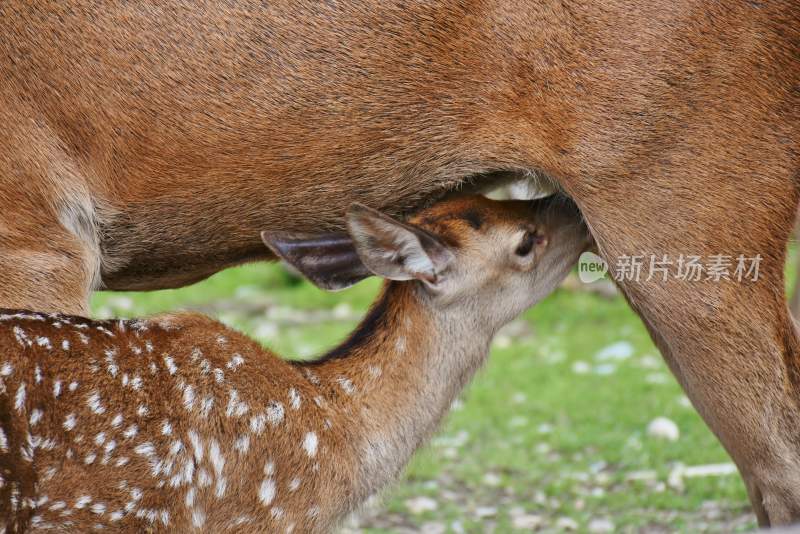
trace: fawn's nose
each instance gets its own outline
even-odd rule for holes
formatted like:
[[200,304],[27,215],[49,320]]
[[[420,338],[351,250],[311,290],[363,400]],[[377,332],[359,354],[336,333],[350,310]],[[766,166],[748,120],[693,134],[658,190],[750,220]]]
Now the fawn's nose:
[[593,239],[576,204],[567,195],[557,194],[548,197],[527,201],[528,207],[531,213],[539,234],[549,238],[556,234],[574,243],[579,243],[585,251],[592,245]]

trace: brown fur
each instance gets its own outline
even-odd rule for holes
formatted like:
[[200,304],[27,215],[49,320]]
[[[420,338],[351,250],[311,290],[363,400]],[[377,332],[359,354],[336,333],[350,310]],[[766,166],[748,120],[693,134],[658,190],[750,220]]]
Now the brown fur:
[[[95,321],[69,316],[0,310],[0,528],[5,532],[87,532],[103,528],[119,532],[330,532],[336,522],[393,479],[437,425],[459,393],[486,358],[495,331],[538,299],[556,287],[589,241],[573,210],[556,210],[552,205],[467,199],[447,203],[454,211],[467,204],[487,221],[480,231],[459,232],[464,246],[450,248],[455,262],[440,276],[449,282],[431,290],[418,281],[390,282],[352,338],[320,360],[306,363],[284,361],[239,333],[200,315],[169,315],[134,321]],[[532,225],[549,240],[523,259],[514,252],[520,233]],[[500,279],[511,293],[524,294],[524,301],[515,301],[491,290]],[[557,272],[555,279],[540,275]]]
[[[311,232],[338,228],[343,209],[355,200],[400,214],[475,176],[495,176],[502,172],[545,175],[558,182],[579,204],[603,254],[613,261],[618,254],[763,254],[762,277],[758,284],[624,282],[622,289],[642,317],[688,395],[740,467],[761,524],[800,520],[799,344],[784,303],[783,274],[784,250],[797,203],[800,142],[800,12],[795,1],[571,1],[445,0],[437,2],[337,1],[118,3],[100,10],[86,0],[32,2],[13,0],[0,6],[0,206],[0,304],[11,306],[85,313],[91,288],[146,289],[183,285],[230,265],[264,257],[258,231]],[[72,211],[78,224],[63,224],[64,212]]]

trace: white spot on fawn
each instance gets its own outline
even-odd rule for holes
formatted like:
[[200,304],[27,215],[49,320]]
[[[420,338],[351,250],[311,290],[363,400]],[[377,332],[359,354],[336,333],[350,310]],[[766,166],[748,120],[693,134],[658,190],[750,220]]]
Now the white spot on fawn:
[[105,352],[105,359],[107,364],[107,368],[108,372],[113,376],[111,377],[116,377],[119,369],[115,361],[116,350],[112,349],[107,349]]
[[299,394],[295,388],[290,388],[289,392],[290,406],[293,410],[298,410],[301,405],[301,398]]
[[268,405],[266,410],[266,414],[267,420],[271,425],[276,426],[282,422],[284,418],[285,409],[281,403],[275,401],[271,401]]
[[0,376],[8,376],[12,374],[13,370],[13,366],[8,362],[4,362],[2,366],[1,368],[0,366]]
[[99,394],[96,391],[87,398],[87,404],[93,413],[100,415],[104,413],[105,409],[101,402]]
[[43,378],[41,369],[38,365],[35,367],[34,374],[35,381],[36,385],[41,383]]
[[265,507],[266,506],[270,505],[274,499],[276,493],[276,489],[275,482],[271,479],[264,479],[259,488],[258,495],[259,499]]
[[209,457],[215,472],[217,476],[221,476],[225,464],[225,460],[219,448],[219,444],[215,439],[211,439],[209,445]]
[[134,452],[142,456],[151,457],[155,455],[155,448],[152,443],[148,442],[144,442],[134,448]]
[[18,412],[22,412],[26,398],[26,386],[23,381],[18,387],[17,392],[15,396],[15,408]]
[[201,441],[199,437],[195,431],[191,430],[187,433],[193,449],[195,459],[198,463],[202,461],[203,457],[203,446]]
[[170,375],[174,375],[177,371],[177,367],[174,362],[173,358],[169,356],[165,356],[164,359],[168,371]]
[[306,377],[311,383],[315,385],[319,385],[320,384],[320,380],[318,376],[312,371],[308,369],[304,369],[303,371]]
[[213,397],[208,396],[203,399],[201,403],[200,412],[202,417],[208,417],[213,406]]
[[23,346],[31,346],[32,342],[28,338],[24,331],[18,326],[14,326],[13,330],[16,339],[19,344]]
[[30,418],[30,424],[31,426],[35,426],[41,419],[43,415],[43,414],[42,410],[38,409],[34,409],[31,413]]
[[236,353],[232,357],[226,365],[226,367],[232,370],[235,370],[244,363],[244,358],[240,354]]
[[211,485],[212,481],[210,474],[202,467],[198,472],[198,486],[202,488],[207,487]]
[[240,417],[246,413],[249,409],[247,405],[239,400],[238,391],[232,388],[229,393],[229,399],[228,404],[226,410],[226,415],[229,417],[235,416]]
[[194,487],[190,487],[186,494],[184,502],[186,506],[186,507],[190,508],[194,506],[195,496],[196,491]]
[[139,391],[141,390],[143,385],[143,381],[141,377],[139,375],[135,375],[131,381],[131,387],[135,390]]
[[234,443],[234,449],[238,451],[239,453],[244,454],[248,452],[250,444],[250,437],[246,435],[238,437]]
[[58,398],[61,392],[62,388],[62,384],[61,380],[55,380],[53,384],[53,394],[54,398]]
[[318,438],[315,432],[308,432],[305,436],[303,440],[302,446],[305,451],[309,457],[313,457],[316,455],[318,446]]
[[223,476],[217,479],[215,487],[215,494],[216,498],[221,499],[224,497],[227,486],[227,481]]
[[201,510],[193,510],[192,515],[192,521],[194,526],[198,528],[203,526],[205,522],[205,513]]
[[349,378],[343,377],[337,378],[337,382],[341,388],[347,395],[351,395],[355,393],[355,386]]
[[77,422],[76,417],[74,413],[70,413],[72,414],[67,415],[63,424],[64,429],[68,431],[70,431],[75,428]]
[[183,403],[186,410],[190,410],[193,408],[195,395],[194,394],[194,389],[191,385],[187,385],[184,390],[183,395]]

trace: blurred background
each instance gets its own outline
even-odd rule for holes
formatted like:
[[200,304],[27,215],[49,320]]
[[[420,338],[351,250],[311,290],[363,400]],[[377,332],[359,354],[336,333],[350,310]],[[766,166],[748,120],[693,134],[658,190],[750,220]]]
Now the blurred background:
[[[701,420],[666,367],[640,321],[608,280],[585,286],[572,274],[558,291],[498,334],[487,366],[456,403],[442,430],[415,458],[398,484],[373,501],[344,527],[344,533],[565,532],[735,532],[756,528],[742,483],[725,452]],[[138,316],[179,309],[200,311],[250,335],[275,352],[290,358],[312,358],[342,341],[362,317],[379,289],[379,280],[371,279],[340,293],[328,294],[297,278],[278,264],[256,264],[227,270],[199,284],[182,289],[144,293],[96,293],[92,304],[95,318]],[[793,287],[796,255],[793,248],[787,272]]]

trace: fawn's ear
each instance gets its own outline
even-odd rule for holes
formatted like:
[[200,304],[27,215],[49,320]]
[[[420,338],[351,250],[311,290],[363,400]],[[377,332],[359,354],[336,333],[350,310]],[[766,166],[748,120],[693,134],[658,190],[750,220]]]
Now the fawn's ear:
[[347,226],[363,264],[374,274],[390,280],[405,280],[418,279],[434,286],[442,280],[442,274],[454,259],[453,253],[437,237],[418,227],[398,221],[376,210],[360,204],[353,204],[347,212]]
[[346,233],[334,233],[317,235],[261,232],[261,237],[265,244],[279,257],[291,265],[310,281],[320,288],[333,291],[347,288],[373,274],[365,267],[357,253],[352,239]]

